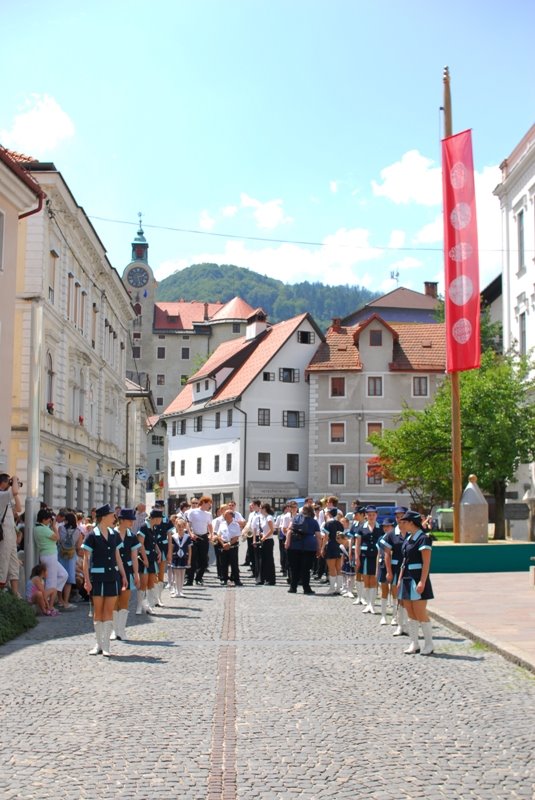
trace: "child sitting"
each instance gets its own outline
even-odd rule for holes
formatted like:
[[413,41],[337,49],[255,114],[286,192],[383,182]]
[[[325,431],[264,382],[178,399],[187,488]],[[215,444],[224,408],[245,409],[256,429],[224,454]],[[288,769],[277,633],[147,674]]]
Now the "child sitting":
[[53,596],[55,593],[55,589],[46,590],[45,583],[47,572],[46,565],[39,563],[32,570],[30,578],[26,586],[26,598],[29,603],[38,607],[42,614],[46,616],[59,616],[59,612],[53,607]]

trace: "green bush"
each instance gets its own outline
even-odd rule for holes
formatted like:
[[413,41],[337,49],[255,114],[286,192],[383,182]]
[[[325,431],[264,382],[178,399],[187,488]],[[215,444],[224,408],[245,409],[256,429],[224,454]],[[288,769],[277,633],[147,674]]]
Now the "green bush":
[[4,644],[24,632],[34,627],[37,623],[36,615],[33,607],[25,601],[16,597],[9,592],[0,591],[0,645]]

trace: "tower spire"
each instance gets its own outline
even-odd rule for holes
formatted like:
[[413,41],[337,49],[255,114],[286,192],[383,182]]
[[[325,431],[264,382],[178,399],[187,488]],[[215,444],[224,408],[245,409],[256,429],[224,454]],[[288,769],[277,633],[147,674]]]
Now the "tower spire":
[[148,244],[145,238],[142,226],[142,212],[140,211],[137,215],[139,219],[139,227],[137,234],[132,243],[132,261],[141,261],[148,264]]

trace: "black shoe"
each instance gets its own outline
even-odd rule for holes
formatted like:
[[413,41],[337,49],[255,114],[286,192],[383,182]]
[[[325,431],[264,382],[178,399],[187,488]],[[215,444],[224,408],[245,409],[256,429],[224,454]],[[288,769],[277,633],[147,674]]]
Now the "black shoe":
[[188,581],[183,585],[188,586],[193,586],[193,581]]
[[244,567],[248,567],[250,566],[249,562],[243,562],[240,566]]
[[195,582],[196,585],[204,585],[203,580],[204,579],[196,579]]
[[296,593],[297,591],[296,589],[290,588],[288,589],[288,593]]
[[240,580],[239,582],[235,582],[234,585],[236,587],[243,587],[244,585]]
[[303,591],[303,594],[308,595],[314,595],[315,593],[315,591],[311,589],[308,589]]

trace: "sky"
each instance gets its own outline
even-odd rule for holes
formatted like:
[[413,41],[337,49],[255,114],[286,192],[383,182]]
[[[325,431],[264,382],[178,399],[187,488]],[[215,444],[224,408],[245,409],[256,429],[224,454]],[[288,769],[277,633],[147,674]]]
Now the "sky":
[[111,262],[121,274],[128,262],[141,211],[151,265],[158,280],[195,262],[235,264],[292,284],[303,280],[362,286],[383,293],[399,285],[422,291],[424,281],[443,283],[440,146],[443,129],[443,67],[450,68],[454,132],[472,128],[476,181],[481,287],[490,282],[501,270],[500,209],[492,191],[500,180],[499,166],[534,123],[533,40],[535,5],[531,0],[451,0],[447,3],[424,0],[89,0],[83,4],[66,0],[0,0],[2,35],[0,70],[4,77],[0,107],[0,145],[54,163],[96,229]]

